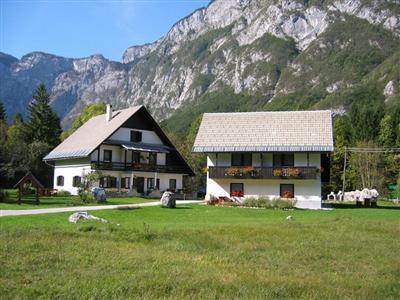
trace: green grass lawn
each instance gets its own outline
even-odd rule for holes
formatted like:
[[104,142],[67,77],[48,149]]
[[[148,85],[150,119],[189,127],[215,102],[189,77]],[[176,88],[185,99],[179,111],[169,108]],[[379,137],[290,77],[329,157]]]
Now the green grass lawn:
[[[67,222],[68,214],[55,214],[0,218],[0,253],[1,257],[0,294],[3,299],[24,298],[61,298],[86,299],[133,298],[148,299],[161,298],[190,299],[249,299],[288,298],[323,299],[327,298],[350,299],[396,299],[400,298],[400,210],[396,207],[369,209],[346,208],[329,211],[254,209],[190,205],[172,209],[156,207],[128,210],[97,211],[92,213],[111,222],[105,224],[93,221],[71,224]],[[288,215],[294,216],[293,222],[285,220]]]
[[[5,210],[10,209],[34,209],[41,208],[62,207],[71,206],[72,199],[77,196],[52,196],[40,197],[40,204],[38,205],[36,204],[34,195],[24,195],[22,199],[23,199],[21,204],[17,204],[17,190],[7,190],[11,198],[5,202],[0,202],[0,208]],[[127,197],[125,198],[107,198],[107,202],[99,204],[95,203],[89,204],[87,205],[107,205],[130,204],[134,204],[141,203],[158,201],[160,199],[153,199],[138,197]]]

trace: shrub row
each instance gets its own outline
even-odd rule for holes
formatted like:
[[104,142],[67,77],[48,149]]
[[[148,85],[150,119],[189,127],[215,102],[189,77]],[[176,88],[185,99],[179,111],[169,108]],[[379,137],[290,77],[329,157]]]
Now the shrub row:
[[245,199],[242,205],[246,207],[270,208],[289,209],[291,209],[295,207],[295,205],[296,201],[291,199],[286,199],[276,198],[270,199],[270,198],[266,196],[262,196],[257,198],[253,197],[249,197]]

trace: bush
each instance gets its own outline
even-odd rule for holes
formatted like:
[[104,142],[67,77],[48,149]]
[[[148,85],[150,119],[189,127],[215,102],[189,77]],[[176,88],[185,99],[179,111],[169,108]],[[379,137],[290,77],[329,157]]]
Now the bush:
[[257,198],[253,197],[247,197],[243,203],[243,206],[248,207],[269,208],[287,209],[291,209],[295,207],[295,201],[293,200],[281,199],[280,198],[272,199],[266,196],[261,196]]
[[0,202],[4,202],[8,200],[9,200],[10,196],[8,192],[4,190],[1,190],[0,188]]
[[273,202],[272,207],[282,209],[291,209],[295,208],[295,204],[296,202],[295,200],[285,199],[278,198],[271,201]]
[[250,207],[266,208],[270,208],[271,206],[271,201],[268,197],[264,196],[262,196],[257,198],[253,197],[249,197],[244,200],[243,205],[243,206]]
[[55,196],[60,197],[64,197],[69,196],[72,194],[68,191],[62,190],[58,191],[57,191],[55,195]]
[[78,195],[78,197],[74,197],[70,200],[68,201],[67,205],[70,206],[77,206],[84,205],[97,202],[96,201],[95,198],[90,191],[80,191]]
[[92,193],[92,192],[84,190],[79,192],[79,197],[82,203],[96,203],[95,198]]

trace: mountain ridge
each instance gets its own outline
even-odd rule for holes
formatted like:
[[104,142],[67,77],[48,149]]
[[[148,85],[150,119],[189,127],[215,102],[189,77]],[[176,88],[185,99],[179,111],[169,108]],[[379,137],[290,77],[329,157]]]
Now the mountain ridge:
[[[110,102],[118,108],[141,104],[147,105],[158,120],[166,119],[180,108],[195,105],[208,95],[224,90],[233,90],[233,98],[241,94],[258,103],[257,109],[288,109],[289,103],[293,102],[293,108],[312,108],[331,94],[358,84],[370,72],[400,49],[400,22],[399,9],[393,1],[342,0],[276,1],[272,0],[254,1],[247,0],[227,1],[215,0],[175,23],[165,36],[152,43],[129,47],[124,53],[120,62],[109,60],[98,54],[82,58],[66,58],[41,52],[32,52],[18,59],[6,54],[0,54],[0,97],[4,102],[10,117],[18,111],[26,112],[26,107],[37,84],[44,82],[50,91],[52,104],[62,119],[64,127],[68,127],[71,121],[85,105],[101,101]],[[393,75],[385,80],[385,87],[391,82],[392,97],[398,95],[399,79]],[[320,98],[299,106],[302,97],[306,97],[315,92]],[[342,65],[346,72],[338,69],[336,79],[325,66]],[[300,100],[293,100],[290,95],[298,93]],[[359,62],[351,51],[360,56]],[[340,109],[343,105],[339,103],[334,109]],[[364,41],[357,37],[363,35]]]

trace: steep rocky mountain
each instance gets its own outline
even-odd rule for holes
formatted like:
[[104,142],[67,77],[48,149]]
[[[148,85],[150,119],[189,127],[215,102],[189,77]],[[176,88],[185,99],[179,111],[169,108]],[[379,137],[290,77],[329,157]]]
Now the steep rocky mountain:
[[380,1],[376,0],[215,0],[175,24],[165,36],[153,43],[127,48],[121,62],[110,61],[99,55],[78,59],[65,58],[38,52],[28,54],[19,60],[6,54],[0,54],[0,97],[5,102],[8,114],[12,115],[17,111],[24,111],[38,82],[44,82],[51,92],[53,105],[62,118],[65,127],[85,104],[101,101],[112,102],[117,108],[145,103],[159,120],[172,116],[170,123],[177,131],[186,128],[189,120],[204,111],[230,110],[333,108],[340,112],[346,109],[354,97],[349,96],[360,88],[373,86],[388,103],[399,100],[400,62],[400,6],[397,0]]

